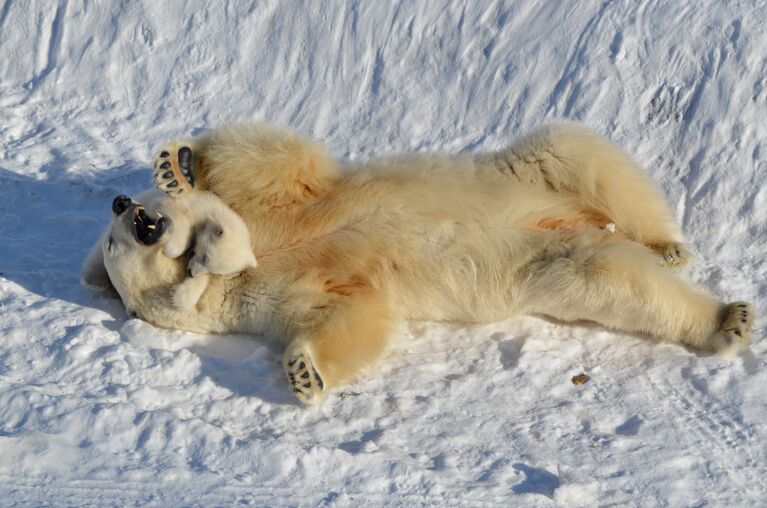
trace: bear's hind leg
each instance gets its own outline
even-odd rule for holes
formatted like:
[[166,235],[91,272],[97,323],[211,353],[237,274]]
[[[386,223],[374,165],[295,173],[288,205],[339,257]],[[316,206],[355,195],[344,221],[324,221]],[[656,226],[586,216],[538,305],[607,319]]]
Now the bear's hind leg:
[[683,266],[694,257],[684,246],[684,239],[665,196],[655,182],[616,144],[594,132],[576,124],[561,123],[542,127],[523,137],[491,157],[493,166],[499,171],[519,181],[543,187],[551,191],[574,194],[586,208],[599,210],[615,224],[616,231],[630,239],[648,246],[660,255],[667,267]]
[[739,348],[748,344],[753,314],[749,306],[742,308],[734,304],[726,306],[713,296],[694,287],[658,265],[656,256],[646,247],[627,240],[608,240],[585,241],[582,235],[577,243],[564,241],[546,249],[523,269],[522,305],[526,312],[543,314],[569,321],[584,319],[593,321],[618,330],[647,333],[657,338],[711,351],[724,352],[734,341]]

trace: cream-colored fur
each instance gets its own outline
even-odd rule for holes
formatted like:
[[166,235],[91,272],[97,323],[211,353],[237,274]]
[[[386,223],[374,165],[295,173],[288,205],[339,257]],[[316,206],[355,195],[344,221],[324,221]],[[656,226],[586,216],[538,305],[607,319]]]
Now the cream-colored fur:
[[[169,290],[184,279],[185,262],[164,256],[158,247],[130,245],[117,254],[102,249],[107,272],[127,307],[155,325],[205,332],[264,332],[280,337],[288,345],[283,363],[295,393],[304,402],[316,402],[329,390],[349,382],[380,359],[397,320],[414,319],[485,322],[531,312],[566,320],[591,320],[612,328],[641,333],[711,351],[736,349],[747,345],[754,313],[749,304],[726,304],[678,277],[669,269],[689,259],[682,236],[660,191],[617,146],[587,129],[567,123],[543,127],[498,152],[452,156],[438,153],[378,159],[341,168],[322,145],[291,132],[262,125],[241,124],[223,128],[193,142],[197,189],[211,191],[240,215],[247,224],[259,266],[231,278],[213,277],[193,311],[179,310],[169,303]],[[100,280],[98,254],[84,269],[84,279]],[[112,235],[131,224],[113,219]]]
[[214,194],[204,191],[181,194],[171,200],[163,199],[163,204],[158,207],[162,215],[173,218],[171,231],[161,239],[164,254],[173,259],[185,254],[189,257],[187,268],[189,277],[177,285],[172,289],[171,300],[176,307],[183,309],[194,307],[209,283],[209,274],[220,275],[232,275],[257,266],[248,229],[242,218]]

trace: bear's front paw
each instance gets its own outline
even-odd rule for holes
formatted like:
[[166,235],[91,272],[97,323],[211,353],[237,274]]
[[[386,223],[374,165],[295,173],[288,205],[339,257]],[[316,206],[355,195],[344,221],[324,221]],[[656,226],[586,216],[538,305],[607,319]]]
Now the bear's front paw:
[[183,142],[170,142],[161,148],[155,158],[153,180],[157,187],[171,196],[178,196],[185,192],[191,192],[195,186],[195,158],[191,143]]
[[308,348],[304,345],[295,344],[290,346],[286,352],[283,360],[284,368],[288,376],[291,388],[294,393],[302,403],[309,404],[314,404],[321,400],[324,394],[325,385],[321,376],[309,353]]
[[748,347],[755,314],[752,306],[745,302],[735,302],[728,305],[724,308],[722,323],[719,330],[713,337],[713,348],[719,354],[725,355],[735,353],[745,349]]

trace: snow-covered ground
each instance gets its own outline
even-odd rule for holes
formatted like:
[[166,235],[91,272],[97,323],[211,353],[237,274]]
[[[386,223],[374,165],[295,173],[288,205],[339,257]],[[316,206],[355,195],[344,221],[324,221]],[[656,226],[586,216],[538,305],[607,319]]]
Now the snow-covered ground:
[[[547,119],[578,119],[621,143],[663,186],[699,260],[687,275],[727,299],[748,299],[767,315],[767,5],[762,1],[687,0],[362,2],[277,0],[252,2],[5,0],[0,6],[0,505],[254,505],[758,506],[767,500],[767,385],[764,318],[757,323],[752,352],[735,359],[723,359],[588,326],[568,326],[530,318],[477,327],[408,323],[379,375],[333,395],[321,407],[305,409],[295,403],[279,366],[279,347],[248,337],[208,337],[160,330],[126,316],[119,302],[79,287],[79,265],[108,218],[112,197],[148,186],[150,153],[165,139],[197,133],[230,120],[267,119],[324,139],[345,160],[412,150],[469,151],[494,148]],[[576,386],[569,379],[582,371],[592,379]]]

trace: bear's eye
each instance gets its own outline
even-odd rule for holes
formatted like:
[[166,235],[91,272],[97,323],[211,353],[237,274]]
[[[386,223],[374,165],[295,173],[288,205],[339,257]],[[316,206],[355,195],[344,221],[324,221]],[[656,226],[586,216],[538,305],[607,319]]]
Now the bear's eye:
[[219,227],[215,232],[216,236],[223,236],[224,232],[223,228],[221,228]]

